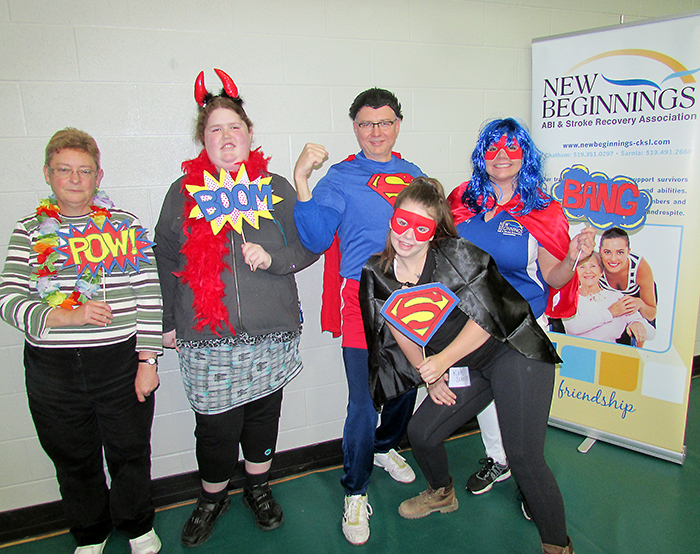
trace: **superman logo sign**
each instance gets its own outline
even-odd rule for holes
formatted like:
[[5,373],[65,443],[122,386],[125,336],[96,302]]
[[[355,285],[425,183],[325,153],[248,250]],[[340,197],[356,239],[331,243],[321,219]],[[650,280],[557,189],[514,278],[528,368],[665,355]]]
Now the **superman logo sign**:
[[401,191],[409,184],[413,181],[414,177],[407,173],[385,174],[373,174],[367,184],[370,188],[379,194],[393,206],[396,198]]
[[431,283],[396,291],[386,301],[380,313],[391,324],[413,341],[424,347],[457,304],[459,300],[447,287],[440,283]]

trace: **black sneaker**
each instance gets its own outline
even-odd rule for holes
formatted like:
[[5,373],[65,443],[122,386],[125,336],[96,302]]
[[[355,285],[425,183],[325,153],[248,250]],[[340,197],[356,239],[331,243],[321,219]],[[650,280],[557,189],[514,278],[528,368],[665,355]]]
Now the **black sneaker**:
[[217,518],[224,514],[228,509],[230,505],[230,498],[227,494],[226,497],[220,501],[215,503],[210,502],[200,496],[196,506],[190,517],[184,525],[181,536],[181,541],[184,547],[195,547],[201,545],[209,539],[213,532],[214,524]]
[[478,471],[469,477],[466,489],[476,495],[488,492],[492,487],[495,482],[499,482],[508,479],[511,474],[508,463],[504,465],[499,464],[489,457],[478,461],[484,466]]
[[522,513],[526,520],[532,521],[532,514],[528,504],[521,490],[518,487],[518,499],[520,503]]
[[242,501],[245,507],[251,510],[253,513],[256,525],[260,530],[272,530],[280,526],[284,521],[282,509],[273,497],[268,482],[262,485],[256,486],[251,490],[243,490]]

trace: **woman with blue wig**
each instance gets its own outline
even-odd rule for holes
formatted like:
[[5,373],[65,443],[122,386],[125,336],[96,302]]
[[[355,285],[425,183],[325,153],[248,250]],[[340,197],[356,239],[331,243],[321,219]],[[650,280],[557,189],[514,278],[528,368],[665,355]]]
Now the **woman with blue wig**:
[[[561,207],[544,189],[543,154],[537,149],[525,127],[512,118],[489,121],[481,131],[471,158],[473,169],[472,177],[452,192],[448,198],[460,236],[479,246],[494,258],[499,271],[528,302],[534,315],[545,329],[548,324],[547,316],[554,318],[572,317],[575,313],[578,295],[577,260],[589,256],[594,247],[595,233],[594,228],[587,228],[571,241],[568,234],[569,226]],[[487,457],[480,461],[482,468],[468,479],[467,489],[475,494],[485,493],[497,482],[507,479],[511,473],[501,437],[495,405],[491,403],[478,417]],[[526,505],[523,501],[523,511],[528,519]]]

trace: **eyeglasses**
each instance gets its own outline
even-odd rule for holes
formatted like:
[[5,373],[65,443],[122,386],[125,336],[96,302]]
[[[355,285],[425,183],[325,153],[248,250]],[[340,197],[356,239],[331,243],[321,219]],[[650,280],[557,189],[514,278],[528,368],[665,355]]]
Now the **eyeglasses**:
[[74,170],[69,167],[62,166],[54,168],[49,167],[48,169],[56,176],[61,179],[67,179],[71,177],[74,172],[76,172],[80,179],[88,179],[93,177],[97,175],[97,170],[89,168],[81,168]]
[[355,122],[360,129],[365,130],[373,129],[376,125],[382,129],[387,129],[393,126],[393,125],[398,119],[397,117],[393,120],[382,120],[378,122],[365,121],[359,122]]

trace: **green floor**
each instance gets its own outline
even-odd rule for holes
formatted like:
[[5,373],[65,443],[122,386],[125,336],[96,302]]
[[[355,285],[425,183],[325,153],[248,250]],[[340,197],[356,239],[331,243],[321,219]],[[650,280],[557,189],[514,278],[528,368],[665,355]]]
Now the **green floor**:
[[[449,514],[434,514],[421,520],[404,520],[396,514],[400,502],[424,489],[426,485],[422,475],[411,485],[396,484],[384,471],[375,471],[368,493],[375,512],[371,519],[371,538],[364,547],[355,547],[346,542],[340,528],[342,507],[341,470],[337,468],[292,478],[273,487],[275,495],[284,509],[286,521],[282,527],[271,532],[261,532],[254,526],[251,514],[241,506],[240,493],[232,495],[232,508],[217,524],[215,533],[208,543],[194,550],[182,548],[179,539],[180,531],[192,508],[191,504],[162,510],[157,514],[155,527],[163,541],[163,553],[236,554],[357,552],[391,554],[460,552],[517,554],[541,552],[535,525],[523,519],[516,498],[516,486],[513,478],[498,484],[487,494],[474,497],[462,487],[482,452],[480,437],[476,434],[451,440],[448,445],[453,477],[458,485],[459,511]],[[681,466],[600,442],[586,455],[576,452],[583,437],[553,428],[548,429],[547,458],[557,478],[565,499],[569,532],[578,554],[633,553],[637,554],[700,553],[700,382],[696,378],[691,398],[686,438],[687,452],[685,464]],[[5,547],[2,554],[35,554],[73,553],[74,542],[68,533]],[[104,554],[129,553],[127,540],[115,533],[108,543]]]

